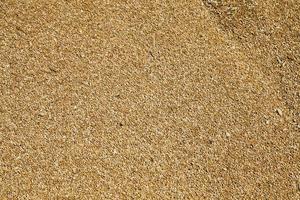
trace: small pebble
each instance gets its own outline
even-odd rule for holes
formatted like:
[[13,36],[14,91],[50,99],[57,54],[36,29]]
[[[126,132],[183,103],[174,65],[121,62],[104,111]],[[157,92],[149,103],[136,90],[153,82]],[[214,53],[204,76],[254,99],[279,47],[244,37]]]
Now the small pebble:
[[42,117],[46,115],[46,112],[44,111],[42,111],[37,114],[41,117]]
[[225,133],[226,137],[230,137],[232,135],[228,132]]
[[278,108],[275,110],[279,116],[282,116],[283,115],[283,111],[280,109]]
[[9,128],[13,130],[13,129],[17,129],[17,125],[15,123],[11,122],[9,124]]

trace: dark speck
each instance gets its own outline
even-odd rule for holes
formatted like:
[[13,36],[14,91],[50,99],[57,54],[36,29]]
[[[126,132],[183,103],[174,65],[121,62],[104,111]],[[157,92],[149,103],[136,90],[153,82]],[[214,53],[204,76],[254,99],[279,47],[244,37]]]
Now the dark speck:
[[154,58],[154,56],[152,52],[150,50],[149,53],[152,58]]

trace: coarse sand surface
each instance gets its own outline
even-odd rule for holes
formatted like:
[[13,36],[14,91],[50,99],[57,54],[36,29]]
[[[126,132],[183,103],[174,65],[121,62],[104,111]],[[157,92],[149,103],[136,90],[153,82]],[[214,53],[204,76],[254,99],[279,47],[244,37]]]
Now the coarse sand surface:
[[300,0],[103,0],[99,1],[51,0],[0,0],[0,199],[159,199],[256,199],[300,199]]

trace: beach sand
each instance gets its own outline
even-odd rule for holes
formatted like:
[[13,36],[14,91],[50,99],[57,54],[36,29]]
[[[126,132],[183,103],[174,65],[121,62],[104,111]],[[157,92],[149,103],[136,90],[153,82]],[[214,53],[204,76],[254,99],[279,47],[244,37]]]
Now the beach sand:
[[124,1],[118,0],[94,1],[66,1],[5,0],[0,3],[0,199],[233,199],[300,199],[300,2],[296,0],[217,0]]

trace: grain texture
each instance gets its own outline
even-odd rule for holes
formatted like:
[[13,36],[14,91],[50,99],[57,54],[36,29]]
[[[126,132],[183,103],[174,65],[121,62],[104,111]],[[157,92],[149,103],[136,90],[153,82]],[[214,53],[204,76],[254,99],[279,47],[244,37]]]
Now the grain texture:
[[300,199],[300,3],[296,0],[212,0],[129,1],[113,0],[97,1],[51,0],[47,1],[27,0],[1,0],[0,6],[0,199],[253,199]]

